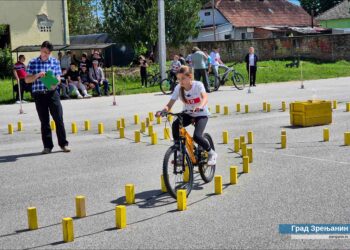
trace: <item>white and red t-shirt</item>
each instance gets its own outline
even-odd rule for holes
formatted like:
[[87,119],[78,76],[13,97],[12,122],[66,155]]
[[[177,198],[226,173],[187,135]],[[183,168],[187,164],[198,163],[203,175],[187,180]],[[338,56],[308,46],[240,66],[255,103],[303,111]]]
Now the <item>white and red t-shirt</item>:
[[19,78],[20,79],[24,79],[26,76],[27,75],[25,65],[23,63],[19,62],[17,62],[14,66],[14,70],[16,70],[17,74]]
[[[193,110],[197,107],[199,107],[202,101],[202,93],[206,93],[206,91],[202,82],[197,81],[193,81],[191,90],[187,91],[185,89],[185,93],[186,101],[185,99],[183,110]],[[199,112],[189,114],[193,117],[205,116],[209,116],[209,113],[207,105],[203,106],[203,111]],[[182,101],[180,90],[181,87],[179,83],[175,88],[171,98],[173,100],[177,100],[180,98]]]

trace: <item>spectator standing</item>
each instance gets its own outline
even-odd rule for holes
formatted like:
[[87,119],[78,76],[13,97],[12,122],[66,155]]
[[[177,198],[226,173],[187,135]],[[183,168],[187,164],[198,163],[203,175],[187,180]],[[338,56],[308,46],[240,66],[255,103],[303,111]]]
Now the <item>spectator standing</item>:
[[201,81],[201,78],[207,93],[210,93],[209,82],[208,77],[207,66],[208,58],[203,51],[201,51],[198,47],[194,47],[193,49],[194,53],[192,55],[192,63],[194,71],[194,76],[196,81]]
[[203,49],[204,54],[208,57],[206,64],[206,68],[208,73],[208,75],[211,70],[212,61],[210,55],[209,56],[208,51],[207,49]]
[[14,65],[13,72],[15,78],[17,83],[18,84],[14,85],[14,90],[16,93],[16,103],[19,104],[21,100],[23,104],[27,102],[23,100],[24,96],[24,91],[28,91],[31,92],[31,85],[27,85],[25,82],[25,78],[27,74],[26,71],[26,67],[24,63],[25,61],[25,57],[24,55],[20,55],[18,59],[18,62]]
[[218,47],[214,47],[212,52],[210,54],[211,61],[212,67],[213,72],[215,76],[215,85],[216,87],[218,83],[219,71],[219,67],[220,65],[224,65],[223,61],[221,59],[220,52],[219,54],[220,50]]
[[248,74],[250,77],[250,86],[256,86],[256,78],[257,68],[258,58],[256,54],[255,55],[255,51],[254,47],[250,47],[249,49],[249,53],[247,54],[245,58],[246,66],[248,73]]
[[62,56],[63,58],[63,54],[60,50],[58,53],[58,57],[57,58],[61,64]]
[[72,63],[71,51],[67,50],[65,54],[61,59],[60,64],[61,62],[61,68],[64,68],[68,69],[70,68],[70,64]]
[[194,54],[193,50],[191,54],[188,54],[185,60],[188,66],[192,68],[192,54],[193,52]]
[[99,68],[99,64],[98,60],[94,60],[92,63],[92,68],[90,68],[89,73],[89,75],[90,79],[95,86],[95,90],[98,96],[101,96],[100,86],[102,83],[104,87],[104,91],[105,95],[109,96],[109,84],[107,80],[105,78],[103,70],[100,66]]
[[50,42],[46,41],[41,45],[40,56],[33,59],[29,62],[27,69],[27,75],[25,78],[26,83],[33,83],[32,87],[32,91],[36,107],[41,124],[41,129],[42,139],[44,147],[43,154],[47,154],[51,153],[53,148],[52,133],[50,125],[50,112],[56,125],[56,131],[59,145],[64,152],[68,152],[72,151],[68,147],[68,142],[66,139],[66,133],[63,118],[63,111],[59,95],[56,90],[56,86],[52,86],[52,89],[47,89],[41,80],[49,70],[52,71],[54,76],[60,81],[61,69],[59,61],[51,56],[51,53],[53,49],[53,45]]
[[98,65],[99,67],[103,67],[104,62],[104,58],[102,57],[100,52],[96,50],[95,50],[92,55],[91,61],[97,60],[98,61]]
[[148,65],[146,60],[144,56],[140,56],[139,59],[140,67],[140,71],[141,81],[142,87],[146,87],[147,89],[147,71]]

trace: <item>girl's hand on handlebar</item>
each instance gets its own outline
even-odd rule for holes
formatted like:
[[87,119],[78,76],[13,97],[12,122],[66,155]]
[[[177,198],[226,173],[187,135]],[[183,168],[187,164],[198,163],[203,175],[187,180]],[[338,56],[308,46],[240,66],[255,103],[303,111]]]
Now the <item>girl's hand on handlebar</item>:
[[167,111],[167,109],[163,109],[162,111],[157,111],[155,115],[156,117],[160,117],[164,116],[164,115]]
[[199,107],[197,107],[193,109],[193,112],[199,112],[203,111],[203,109]]

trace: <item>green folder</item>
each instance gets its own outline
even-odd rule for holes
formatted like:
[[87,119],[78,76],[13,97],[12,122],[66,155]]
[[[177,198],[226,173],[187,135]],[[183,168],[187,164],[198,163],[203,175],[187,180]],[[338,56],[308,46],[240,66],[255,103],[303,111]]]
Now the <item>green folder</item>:
[[58,80],[55,76],[54,76],[52,71],[47,71],[45,75],[45,76],[40,79],[47,89],[50,90],[52,89],[52,86],[57,85],[59,81]]

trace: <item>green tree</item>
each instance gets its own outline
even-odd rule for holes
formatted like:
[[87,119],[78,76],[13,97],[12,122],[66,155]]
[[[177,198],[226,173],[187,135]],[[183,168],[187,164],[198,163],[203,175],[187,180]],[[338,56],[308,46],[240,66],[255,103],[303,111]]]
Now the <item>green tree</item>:
[[9,26],[4,24],[0,24],[0,42],[1,40],[0,47],[0,78],[2,78],[6,76],[10,76],[12,72],[12,58],[11,54],[10,41]]
[[[108,33],[117,41],[130,43],[137,51],[140,48],[156,49],[158,37],[158,11],[157,0],[127,0],[102,0],[104,12],[104,25]],[[198,14],[201,7],[201,0],[165,0],[165,20],[167,44],[174,46],[178,46],[186,42],[190,36],[194,36],[198,35],[198,31],[197,27],[200,20]]]
[[101,25],[99,21],[98,15],[96,13],[96,8],[98,8],[98,2],[90,0],[68,0],[68,9],[69,29],[71,35],[81,35],[95,33],[104,32],[101,29]]
[[342,2],[344,0],[300,0],[300,3],[303,8],[304,8],[311,16],[313,11],[313,15],[316,16],[332,8],[336,5]]

